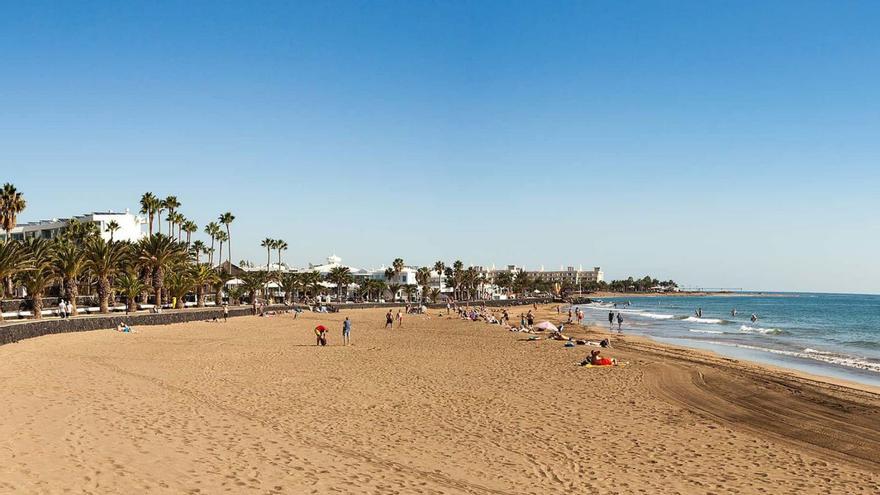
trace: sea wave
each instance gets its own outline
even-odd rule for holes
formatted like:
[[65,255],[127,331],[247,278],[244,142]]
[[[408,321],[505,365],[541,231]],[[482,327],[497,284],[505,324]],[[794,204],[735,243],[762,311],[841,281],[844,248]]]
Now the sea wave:
[[662,320],[675,318],[675,315],[663,314],[645,313],[641,313],[640,316],[642,316],[653,319],[660,319]]
[[725,344],[720,342],[717,344],[726,345],[731,345],[735,347],[781,355],[812,360],[846,367],[853,368],[880,373],[880,362],[872,361],[857,357],[831,353],[808,348],[801,352],[767,348],[742,344]]
[[683,321],[700,323],[709,324],[721,324],[726,321],[722,319],[710,318],[703,318],[692,316],[683,319]]
[[786,333],[780,329],[772,328],[752,327],[747,325],[743,325],[739,328],[741,332],[750,333],[757,333],[765,335],[780,335]]
[[725,332],[721,331],[715,330],[693,329],[687,329],[691,332],[697,333],[712,334],[722,334]]

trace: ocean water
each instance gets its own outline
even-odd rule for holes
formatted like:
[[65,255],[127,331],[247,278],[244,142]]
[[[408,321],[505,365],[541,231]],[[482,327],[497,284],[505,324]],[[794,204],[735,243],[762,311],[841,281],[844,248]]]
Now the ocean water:
[[[880,386],[880,295],[782,293],[726,296],[674,296],[609,298],[583,306],[588,322],[608,326],[608,311],[622,312],[624,333],[636,333],[675,344],[711,350],[726,356],[768,363],[822,375],[837,377]],[[755,323],[749,320],[753,313],[759,318]],[[702,318],[695,314],[697,308],[702,308]],[[735,307],[736,317],[730,313]]]

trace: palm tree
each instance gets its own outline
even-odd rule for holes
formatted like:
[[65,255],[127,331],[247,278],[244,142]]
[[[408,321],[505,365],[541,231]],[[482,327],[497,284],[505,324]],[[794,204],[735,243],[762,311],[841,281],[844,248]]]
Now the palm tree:
[[168,210],[169,214],[166,219],[169,223],[168,227],[168,233],[169,237],[173,237],[173,230],[172,225],[176,217],[173,215],[176,211],[181,205],[176,196],[167,196],[162,202],[163,207]]
[[241,298],[244,293],[244,291],[241,285],[234,285],[227,288],[226,291],[228,295],[229,299],[229,305],[240,303]]
[[233,297],[231,292],[226,287],[227,282],[228,282],[234,278],[231,274],[221,270],[214,270],[217,275],[217,279],[214,286],[215,288],[215,304],[219,306],[222,302],[222,294],[225,288],[229,296],[229,303],[233,304]]
[[99,236],[100,230],[96,223],[88,222],[82,222],[75,219],[71,219],[64,228],[62,232],[62,237],[76,243],[83,244],[90,238]]
[[86,267],[97,280],[97,290],[100,303],[100,313],[109,313],[109,298],[111,291],[111,284],[110,280],[119,270],[126,252],[122,244],[115,242],[109,242],[100,237],[91,237],[86,245]]
[[407,303],[412,302],[412,298],[415,293],[416,293],[417,287],[415,284],[406,284],[402,286],[404,287],[403,288],[404,293],[406,296]]
[[112,220],[107,223],[106,230],[111,233],[110,234],[110,241],[112,242],[114,239],[114,235],[116,231],[120,229],[120,226],[116,220]]
[[298,273],[285,273],[281,275],[280,280],[281,287],[285,294],[285,302],[295,302],[298,290],[301,286],[301,281]]
[[428,286],[430,281],[430,269],[427,267],[420,267],[416,272],[416,280],[421,288],[421,292],[420,292],[422,301],[424,301],[428,290]]
[[231,241],[230,224],[235,220],[235,216],[230,212],[225,212],[218,217],[219,223],[225,225],[226,229],[226,234],[228,245],[227,244],[228,258],[229,263],[231,271]]
[[194,284],[191,272],[183,267],[179,267],[176,269],[169,270],[165,277],[165,285],[168,293],[174,302],[174,309],[184,309],[184,297],[193,288]]
[[336,266],[331,269],[327,277],[330,282],[336,284],[337,288],[337,301],[341,302],[343,297],[343,292],[352,281],[352,277],[350,269],[344,266]]
[[397,295],[401,288],[401,284],[393,283],[389,284],[387,284],[387,289],[391,295],[391,301],[394,302],[397,300]]
[[438,290],[441,290],[442,288],[443,275],[445,270],[445,263],[442,261],[436,261],[434,265],[434,270],[438,276]]
[[[222,257],[222,253],[223,243],[228,240],[228,235],[224,232],[222,230],[218,230],[216,234],[216,238],[219,244],[218,261],[219,261],[218,266],[222,266],[223,261]],[[231,262],[230,264],[229,269],[231,273]]]
[[17,217],[26,207],[26,201],[21,193],[10,183],[5,183],[0,191],[0,224],[6,233],[6,240],[9,241],[9,232],[17,225]]
[[158,198],[152,192],[147,192],[142,195],[140,202],[141,208],[140,213],[143,214],[148,215],[149,236],[153,236],[153,224],[159,202]]
[[435,289],[431,289],[430,294],[431,302],[436,303],[441,293],[441,290],[437,288],[433,288]]
[[[11,280],[12,277],[31,267],[31,262],[25,249],[19,241],[7,241],[0,244],[0,280]],[[5,287],[0,286],[0,293],[5,292]],[[0,321],[3,321],[2,312],[0,310]]]
[[321,275],[316,271],[312,271],[306,272],[300,274],[302,286],[306,290],[311,292],[312,297],[316,297],[323,288],[321,284]]
[[243,290],[249,294],[250,303],[256,310],[257,296],[259,291],[264,287],[268,280],[268,273],[264,271],[261,270],[257,271],[252,271],[244,273],[241,277]]
[[200,264],[201,260],[200,255],[206,252],[206,246],[203,241],[199,240],[195,240],[197,241],[193,241],[190,247],[190,250],[196,263],[196,264]]
[[183,253],[179,246],[169,237],[161,234],[157,234],[151,237],[142,239],[138,245],[137,249],[139,261],[151,269],[152,275],[152,282],[157,306],[161,306],[162,302],[162,293],[164,285],[165,270],[181,257]]
[[270,263],[271,251],[275,246],[276,241],[270,238],[265,238],[261,243],[261,247],[267,248],[267,263],[266,267],[267,271],[270,270]]
[[[17,220],[17,216],[26,208],[26,201],[21,193],[10,183],[5,183],[0,191],[0,224],[6,233],[5,237],[7,243],[10,239],[10,231],[16,226]],[[5,290],[11,292],[13,288],[11,276],[5,279]],[[0,278],[0,282],[4,281]]]
[[69,301],[72,307],[71,316],[77,315],[77,302],[79,290],[79,281],[82,274],[86,268],[86,254],[81,244],[66,240],[60,240],[56,246],[54,263],[57,276],[61,279],[65,298]]
[[512,286],[513,278],[511,272],[507,271],[502,271],[496,273],[494,277],[494,282],[500,289],[509,291]]
[[390,283],[394,277],[395,276],[395,272],[393,268],[389,267],[390,268],[386,268],[384,272],[384,276],[388,283]]
[[19,276],[28,293],[28,297],[32,300],[33,319],[41,319],[43,306],[43,298],[45,294],[45,290],[53,284],[57,277],[54,267],[54,243],[42,238],[30,238],[24,242],[23,247],[30,260],[30,266],[28,270],[20,272]]
[[399,258],[396,258],[392,263],[393,270],[398,277],[403,270],[405,265],[403,259]]
[[205,307],[206,291],[206,286],[213,286],[220,280],[215,270],[205,265],[197,264],[191,268],[190,274],[196,289],[197,301],[197,307]]
[[278,270],[281,271],[281,255],[282,251],[286,251],[288,248],[288,244],[283,240],[278,239],[276,242],[275,248],[278,253]]
[[137,273],[133,271],[127,271],[115,278],[115,287],[126,299],[127,312],[135,312],[137,308],[136,298],[147,288],[141,280]]
[[191,242],[191,238],[192,234],[198,230],[198,225],[194,221],[190,220],[185,220],[182,225],[183,231],[186,232],[186,242],[188,246]]
[[213,266],[213,258],[214,244],[216,237],[216,233],[220,231],[219,225],[215,222],[210,222],[205,226],[204,233],[210,236],[211,242],[209,262],[210,265]]

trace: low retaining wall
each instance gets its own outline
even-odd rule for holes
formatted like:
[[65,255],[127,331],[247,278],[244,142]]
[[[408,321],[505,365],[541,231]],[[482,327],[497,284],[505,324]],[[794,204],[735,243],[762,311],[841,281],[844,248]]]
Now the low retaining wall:
[[[202,308],[171,311],[167,311],[160,314],[154,313],[115,314],[103,316],[79,317],[64,319],[48,319],[6,324],[0,327],[0,345],[18,341],[24,339],[59,333],[76,332],[115,328],[121,321],[135,328],[142,326],[169,324],[211,319],[222,314],[222,308]],[[253,315],[252,306],[229,306],[229,317]],[[283,305],[267,307],[268,311],[286,309]]]

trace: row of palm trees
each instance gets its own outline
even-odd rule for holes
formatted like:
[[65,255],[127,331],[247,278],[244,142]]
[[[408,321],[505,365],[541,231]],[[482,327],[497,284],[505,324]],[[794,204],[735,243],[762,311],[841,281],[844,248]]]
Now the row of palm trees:
[[74,316],[81,289],[95,290],[101,313],[108,313],[119,295],[124,299],[129,310],[135,310],[138,302],[144,304],[174,301],[175,308],[183,308],[186,294],[193,292],[197,294],[197,306],[204,307],[208,290],[220,288],[229,276],[195,260],[195,253],[182,242],[163,234],[155,233],[136,242],[106,240],[94,232],[81,237],[75,229],[67,229],[63,234],[51,240],[37,237],[0,243],[0,278],[9,278],[26,289],[35,320],[41,318],[43,299],[51,289],[56,289],[58,296],[71,302]]
[[[167,227],[166,235],[177,240],[179,242],[183,242],[185,232],[185,243],[188,245],[192,244],[192,234],[198,231],[198,225],[193,221],[188,219],[179,211],[181,204],[176,196],[171,196],[161,199],[151,192],[146,192],[140,198],[140,212],[148,217],[148,237],[154,236],[154,222],[156,226],[156,233],[161,234],[162,225],[161,216],[164,211],[168,212],[166,217]],[[210,249],[203,241],[194,241],[199,250],[199,256],[203,253],[209,255],[209,264],[213,265],[213,257],[215,242],[219,242],[218,261],[222,262],[223,243],[227,243],[227,261],[231,265],[231,239],[230,225],[236,218],[230,211],[220,214],[217,221],[208,223],[205,227],[204,231],[211,239]],[[112,231],[108,224],[108,229]]]

